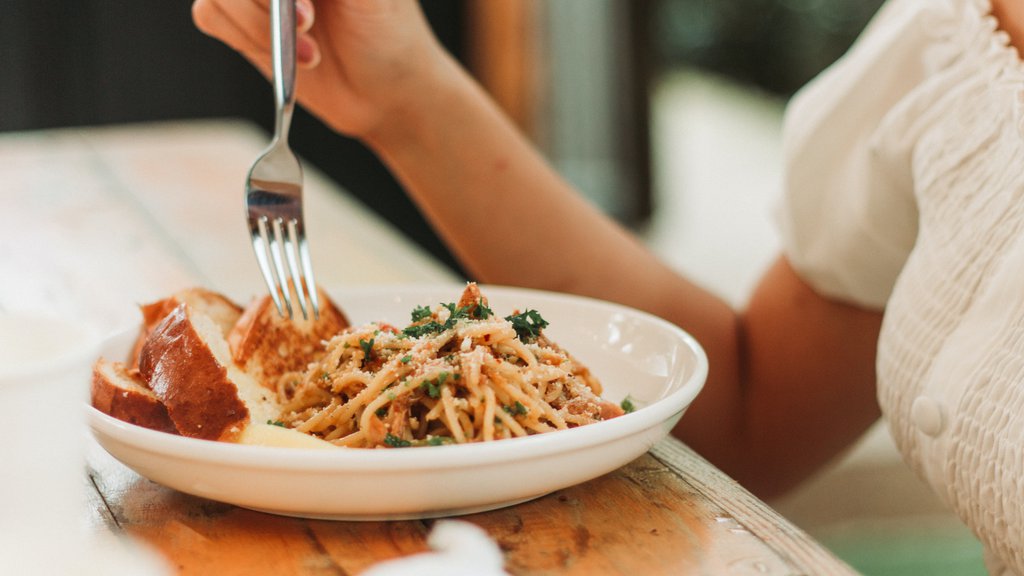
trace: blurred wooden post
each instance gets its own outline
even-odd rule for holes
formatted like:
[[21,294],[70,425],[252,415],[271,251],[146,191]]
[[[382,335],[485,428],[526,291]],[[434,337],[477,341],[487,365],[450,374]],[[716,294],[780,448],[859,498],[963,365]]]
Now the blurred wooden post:
[[537,140],[542,93],[542,35],[539,30],[541,9],[537,0],[472,0],[466,3],[466,19],[467,65],[476,78],[524,133],[533,140]]
[[[652,73],[650,58],[650,0],[639,0],[595,6],[613,21],[610,30],[580,28],[579,22],[569,33],[595,35],[586,41],[609,42],[593,54],[574,44],[577,39],[562,35],[566,22],[558,19],[574,18],[574,11],[590,9],[584,2],[567,7],[535,0],[467,0],[465,7],[465,65],[518,127],[550,158],[554,165],[604,208],[627,225],[639,224],[652,212],[647,85]],[[579,134],[575,122],[586,122],[597,139],[589,140]],[[579,97],[582,107],[595,107],[587,113],[579,106],[570,107],[572,114],[564,117],[566,101]],[[580,58],[602,59],[585,61]]]

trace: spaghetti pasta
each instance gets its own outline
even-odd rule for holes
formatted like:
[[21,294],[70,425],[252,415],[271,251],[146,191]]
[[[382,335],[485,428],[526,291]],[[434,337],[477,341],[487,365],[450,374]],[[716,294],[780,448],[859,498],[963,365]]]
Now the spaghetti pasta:
[[280,423],[341,446],[370,448],[418,446],[490,441],[566,429],[622,415],[622,408],[600,398],[601,385],[589,370],[542,333],[548,323],[533,309],[503,317],[495,316],[476,284],[469,283],[458,302],[413,309],[411,323],[403,329],[379,322],[349,328],[327,341],[324,355],[304,372],[284,374],[276,387],[283,409]]

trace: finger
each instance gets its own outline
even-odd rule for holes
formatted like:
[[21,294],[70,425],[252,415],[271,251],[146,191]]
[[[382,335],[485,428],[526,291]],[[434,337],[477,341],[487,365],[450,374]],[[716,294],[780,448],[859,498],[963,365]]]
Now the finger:
[[[295,18],[297,31],[300,33],[309,31],[313,24],[315,19],[315,8],[310,0],[295,0]],[[264,12],[269,14],[270,10],[270,0],[250,0],[260,7]]]
[[[321,55],[318,42],[309,32],[314,24],[315,16],[315,8],[310,0],[295,0],[295,16],[297,32],[296,43],[296,61],[300,68],[309,69],[315,68],[320,61]],[[271,0],[252,0],[269,13]]]
[[[271,48],[270,44],[268,0],[249,0],[245,1],[231,0],[196,0],[193,6],[193,17],[198,28],[205,33],[222,41],[240,53],[265,75],[269,77]],[[310,34],[301,32],[302,27],[312,27],[312,7],[300,8],[304,0],[298,0],[296,4],[296,14],[300,30],[296,42],[296,57],[298,65],[305,69],[312,69],[319,63],[321,55],[318,43]]]
[[270,52],[269,17],[265,7],[260,5],[258,0],[196,0],[193,5],[193,19],[198,29],[207,34],[220,40],[231,47],[247,56],[252,56]]
[[321,56],[318,42],[309,33],[297,35],[296,44],[296,61],[301,68],[308,69],[314,68],[320,63]]
[[[252,38],[256,47],[254,51],[245,53],[249,59],[259,58],[262,63],[262,56],[271,53],[270,34],[261,34],[252,30],[268,30],[269,24],[270,0],[250,0],[241,4],[249,4],[248,9],[238,12],[235,20],[244,33]],[[320,62],[320,52],[318,44],[308,32],[312,27],[314,20],[314,10],[309,0],[296,0],[295,5],[296,24],[297,28],[296,51],[297,63],[304,68],[313,68]],[[221,0],[211,0],[219,6],[226,6]],[[231,0],[227,1],[234,8],[238,8]],[[256,10],[251,9],[255,6]]]
[[320,62],[321,54],[318,42],[310,32],[315,20],[315,7],[312,0],[296,0],[296,16],[298,31],[296,50],[296,58],[300,67],[306,69],[315,68]]
[[314,6],[310,0],[296,0],[296,15],[297,31],[300,33],[308,32],[312,28],[315,18],[315,10]]
[[269,14],[266,8],[259,4],[259,0],[196,0],[193,6],[193,17],[198,28],[205,33],[221,41],[238,52],[268,79],[272,77],[271,53],[269,23]]

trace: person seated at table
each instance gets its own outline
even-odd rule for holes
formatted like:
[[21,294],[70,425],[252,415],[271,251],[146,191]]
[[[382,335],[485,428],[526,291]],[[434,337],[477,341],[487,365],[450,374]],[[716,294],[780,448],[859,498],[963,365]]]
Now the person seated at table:
[[[884,413],[905,459],[981,538],[992,573],[1024,574],[1024,294],[1024,69],[1018,50],[1024,46],[1024,3],[1008,0],[888,0],[850,52],[792,99],[783,130],[787,173],[779,217],[783,249],[740,311],[670,268],[633,236],[592,206],[554,171],[433,36],[416,2],[409,0],[329,0],[298,3],[299,102],[337,132],[361,139],[385,161],[465,268],[478,281],[569,292],[618,302],[657,314],[692,333],[709,353],[710,373],[706,387],[674,433],[751,490],[766,497],[782,493],[835,457]],[[266,0],[196,0],[192,12],[199,28],[236,49],[267,74],[269,50]]]

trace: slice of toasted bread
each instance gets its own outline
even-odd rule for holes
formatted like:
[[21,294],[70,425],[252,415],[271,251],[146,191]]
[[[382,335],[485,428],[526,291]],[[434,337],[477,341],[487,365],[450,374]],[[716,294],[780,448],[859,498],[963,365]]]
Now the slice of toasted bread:
[[94,364],[91,391],[91,402],[95,408],[117,419],[155,430],[177,434],[177,430],[170,418],[166,408],[157,397],[147,386],[137,371],[129,369],[124,363],[106,360],[101,358]]
[[169,314],[182,303],[186,303],[208,316],[220,327],[222,334],[226,337],[242,315],[242,308],[237,304],[222,294],[200,287],[192,287],[177,292],[169,297],[149,304],[140,305],[143,318],[141,330],[131,353],[128,363],[132,368],[138,368],[138,357],[142,347],[152,330]]
[[276,420],[281,412],[273,393],[260,385],[233,362],[229,348],[220,328],[214,320],[186,303],[177,305],[152,331],[141,348],[139,359],[139,370],[149,387],[166,407],[169,415],[181,435],[203,439],[232,441],[237,438],[249,423]]
[[228,340],[235,362],[264,386],[274,389],[282,375],[291,372],[302,372],[324,352],[324,342],[348,327],[349,323],[342,311],[335,305],[323,290],[319,290],[320,314],[318,319],[304,319],[297,313],[294,319],[283,318],[278,312],[270,296],[266,295],[253,300],[229,334]]

